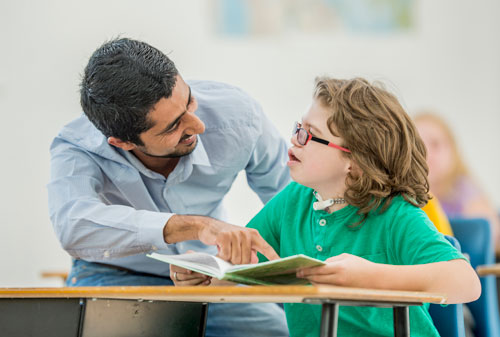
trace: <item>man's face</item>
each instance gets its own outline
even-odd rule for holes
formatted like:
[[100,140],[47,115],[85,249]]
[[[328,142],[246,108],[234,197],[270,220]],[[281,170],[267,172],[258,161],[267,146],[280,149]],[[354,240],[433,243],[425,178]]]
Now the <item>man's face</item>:
[[197,142],[197,134],[203,133],[205,129],[205,125],[195,114],[197,107],[197,102],[191,93],[191,89],[183,80],[180,76],[177,76],[176,84],[173,89],[171,97],[167,99],[163,98],[155,104],[148,117],[153,123],[153,127],[139,135],[144,145],[140,146],[137,145],[135,151],[139,151],[150,157],[169,158],[176,158],[190,154],[195,149]]

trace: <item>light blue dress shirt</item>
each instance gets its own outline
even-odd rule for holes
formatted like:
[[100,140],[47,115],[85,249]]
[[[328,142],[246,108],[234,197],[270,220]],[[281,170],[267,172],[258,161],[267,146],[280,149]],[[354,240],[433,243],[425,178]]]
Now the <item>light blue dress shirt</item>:
[[161,275],[168,275],[168,265],[145,256],[152,251],[167,254],[185,253],[188,249],[216,254],[215,246],[206,246],[198,241],[186,241],[167,245],[163,239],[163,228],[173,214],[204,215],[227,221],[225,210],[222,201],[240,171],[245,169],[249,185],[265,203],[290,181],[287,165],[287,145],[263,112],[259,104],[240,89],[226,84],[206,81],[189,81],[192,91],[198,102],[197,114],[206,126],[205,132],[198,136],[198,145],[190,155],[182,157],[167,179],[162,175],[148,169],[131,153],[109,145],[106,139],[85,116],[77,118],[64,127],[51,145],[51,177],[48,185],[49,211],[54,228],[63,248],[73,257],[90,261],[111,264],[138,271]]

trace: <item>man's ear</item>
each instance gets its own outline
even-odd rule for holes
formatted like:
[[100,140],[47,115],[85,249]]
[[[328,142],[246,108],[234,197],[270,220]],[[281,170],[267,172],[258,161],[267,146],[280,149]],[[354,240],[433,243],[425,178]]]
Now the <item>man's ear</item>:
[[122,149],[128,151],[132,150],[136,148],[136,145],[132,143],[127,141],[127,142],[122,141],[122,140],[115,137],[108,137],[107,141],[108,143],[109,144]]

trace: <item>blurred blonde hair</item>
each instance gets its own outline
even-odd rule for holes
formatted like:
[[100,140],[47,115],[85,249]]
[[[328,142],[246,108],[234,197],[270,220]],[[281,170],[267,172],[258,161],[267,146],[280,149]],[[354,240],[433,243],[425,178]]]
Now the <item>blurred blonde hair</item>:
[[327,122],[331,134],[343,138],[343,145],[349,149],[352,153],[345,153],[360,169],[361,173],[353,172],[349,173],[346,180],[347,189],[344,196],[348,203],[358,207],[361,215],[367,216],[369,212],[382,206],[381,212],[388,207],[395,196],[401,195],[409,202],[418,207],[424,206],[429,199],[428,167],[426,161],[426,150],[413,122],[399,103],[396,97],[388,92],[379,84],[371,84],[363,78],[344,80],[323,77],[317,78],[313,97],[331,112]]
[[452,168],[442,182],[443,190],[447,194],[460,176],[465,176],[469,175],[468,169],[465,165],[459,150],[453,133],[447,122],[432,111],[428,110],[423,110],[418,112],[414,118],[414,122],[429,122],[437,126],[443,133],[449,142],[452,152],[453,162],[451,166]]

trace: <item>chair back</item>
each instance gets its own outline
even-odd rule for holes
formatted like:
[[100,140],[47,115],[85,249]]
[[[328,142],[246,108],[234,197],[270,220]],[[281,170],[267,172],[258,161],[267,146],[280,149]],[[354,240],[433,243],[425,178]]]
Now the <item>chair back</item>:
[[[429,308],[429,312],[434,323],[440,335],[444,337],[465,337],[464,319],[463,312],[463,304],[452,304],[445,306],[438,304],[430,304]],[[456,249],[460,251],[460,244],[455,238],[445,235],[445,237]]]
[[[450,220],[453,231],[461,246],[463,252],[469,255],[471,264],[474,269],[479,265],[490,264],[495,263],[495,256],[491,234],[491,230],[489,222],[485,219],[477,218],[472,219],[456,218]],[[470,310],[475,321],[474,334],[478,337],[500,337],[500,318],[498,306],[498,300],[496,280],[495,276],[480,277],[482,292],[479,299],[466,305]]]

